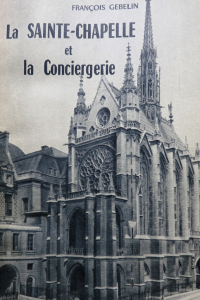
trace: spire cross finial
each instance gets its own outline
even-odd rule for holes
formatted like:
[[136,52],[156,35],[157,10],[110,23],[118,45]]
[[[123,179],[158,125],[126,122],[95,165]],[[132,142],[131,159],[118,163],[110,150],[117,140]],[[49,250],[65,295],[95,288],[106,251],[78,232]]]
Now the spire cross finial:
[[127,56],[128,56],[132,55],[130,54],[131,50],[131,47],[129,43],[128,42],[127,51]]
[[81,73],[80,78],[80,86],[82,89],[83,85],[83,75]]

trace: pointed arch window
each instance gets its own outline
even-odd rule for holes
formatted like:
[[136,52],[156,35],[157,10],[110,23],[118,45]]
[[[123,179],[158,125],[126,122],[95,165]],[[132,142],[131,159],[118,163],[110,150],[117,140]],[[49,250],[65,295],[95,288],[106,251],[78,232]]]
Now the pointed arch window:
[[120,214],[117,208],[115,208],[116,214],[116,238],[117,250],[121,249],[122,247],[122,238],[121,225],[121,221]]
[[148,70],[152,70],[152,63],[151,60],[148,64]]
[[85,230],[86,224],[85,215],[80,209],[76,210],[71,218],[70,222],[69,231],[69,249],[67,250],[69,253],[76,254],[83,254],[85,249]]
[[152,98],[153,96],[153,84],[152,79],[149,79],[148,82],[148,98]]
[[165,201],[166,195],[166,172],[166,162],[164,158],[163,154],[160,153],[160,182],[158,183],[158,187],[159,199],[158,206],[159,212],[158,210],[159,224],[159,236],[164,235],[168,236],[168,229],[167,218],[166,199]]
[[192,201],[194,190],[194,182],[193,175],[190,169],[189,168],[188,175],[188,227],[190,231],[192,228],[192,220],[191,207]]
[[175,161],[175,165],[176,183],[176,187],[174,189],[174,211],[175,229],[175,236],[181,236],[182,234],[182,225],[180,217],[180,168],[177,162],[178,161]]
[[140,156],[140,165],[141,183],[141,187],[139,193],[139,205],[140,223],[140,234],[148,234],[149,228],[149,202],[149,166],[148,159],[143,149],[141,149]]
[[143,91],[143,96],[146,96],[146,87],[144,81],[142,85]]

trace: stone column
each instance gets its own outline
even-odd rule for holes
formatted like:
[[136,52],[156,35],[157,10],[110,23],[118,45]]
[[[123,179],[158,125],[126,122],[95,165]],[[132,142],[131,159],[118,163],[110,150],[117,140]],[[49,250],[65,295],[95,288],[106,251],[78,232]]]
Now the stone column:
[[126,176],[127,172],[126,165],[126,130],[122,127],[121,127],[117,129],[117,145],[116,164],[116,174],[118,190],[120,190],[123,197],[126,197],[127,195],[127,181]]
[[95,243],[96,247],[95,266],[95,300],[102,300],[106,299],[113,300],[117,299],[117,279],[116,262],[113,258],[113,256],[116,256],[116,225],[115,202],[115,194],[108,195],[100,194],[96,196],[96,218]]
[[94,199],[95,198],[90,195],[89,195],[85,198],[86,216],[86,221],[85,252],[85,291],[86,299],[90,300],[94,299],[94,225],[95,227],[94,220],[95,216],[94,215]]
[[50,218],[49,222],[48,227],[50,226],[50,228],[48,228],[49,235],[47,238],[47,245],[48,251],[46,257],[47,255],[47,280],[46,284],[47,294],[46,300],[56,300],[57,298],[57,202],[54,197],[53,191],[53,187],[51,184],[49,199],[47,202],[49,207],[49,212],[48,218]]
[[64,198],[58,200],[59,211],[60,221],[60,252],[61,254],[65,254],[66,252],[66,241],[67,237],[66,230],[66,223],[65,212],[65,208],[64,206],[66,202],[66,200],[64,200]]
[[199,225],[199,161],[197,161],[193,163],[194,173],[194,194],[192,204],[191,202],[192,208],[192,230],[197,231],[199,231],[200,230]]

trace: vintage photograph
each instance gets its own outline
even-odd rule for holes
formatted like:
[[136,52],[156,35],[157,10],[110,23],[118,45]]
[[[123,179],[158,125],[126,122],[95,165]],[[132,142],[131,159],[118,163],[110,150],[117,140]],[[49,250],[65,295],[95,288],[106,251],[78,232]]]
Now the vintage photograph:
[[32,300],[36,299],[57,300],[153,300],[200,299],[200,143],[200,101],[199,97],[200,67],[200,2],[196,0],[140,0],[136,2],[102,1],[42,0],[33,2],[9,0],[0,4],[0,199],[0,300]]

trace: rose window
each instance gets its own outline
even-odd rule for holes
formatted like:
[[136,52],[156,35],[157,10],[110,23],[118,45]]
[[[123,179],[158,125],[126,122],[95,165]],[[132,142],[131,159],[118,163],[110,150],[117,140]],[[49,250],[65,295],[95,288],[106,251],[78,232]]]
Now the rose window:
[[94,190],[101,190],[99,189],[108,190],[110,186],[110,185],[114,183],[115,173],[115,157],[112,151],[106,147],[101,146],[92,150],[87,153],[81,164],[79,174],[80,181],[80,185],[82,190],[86,190],[89,187],[91,191]]
[[103,108],[98,112],[97,117],[97,125],[101,127],[102,127],[106,126],[110,119],[110,112],[108,108]]

